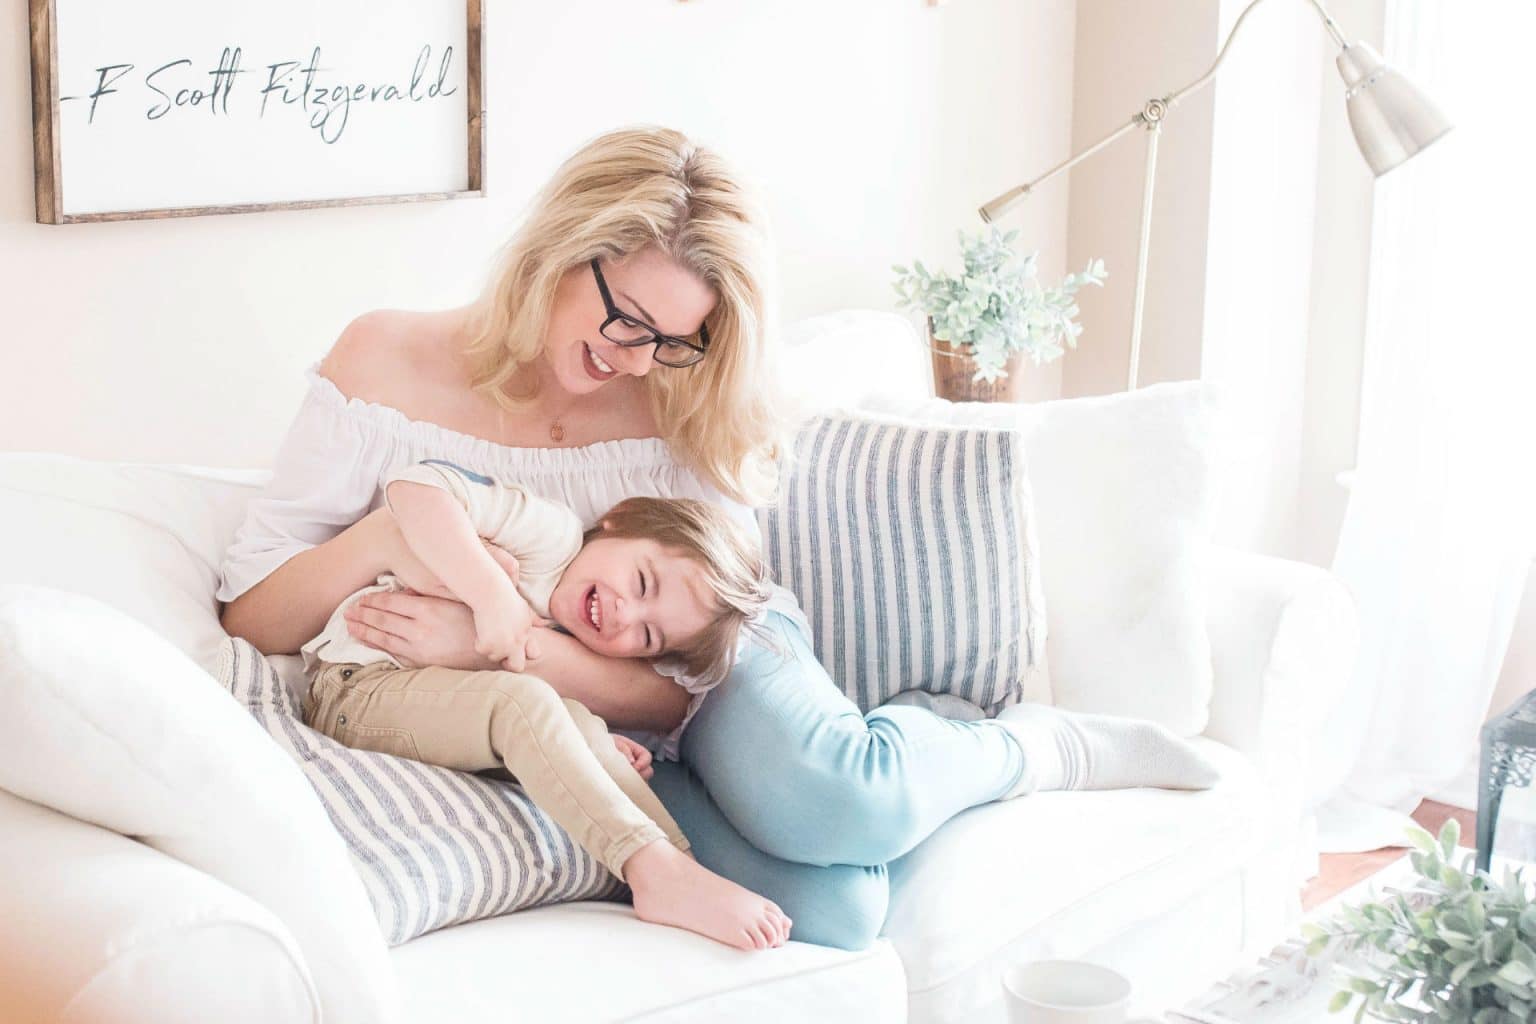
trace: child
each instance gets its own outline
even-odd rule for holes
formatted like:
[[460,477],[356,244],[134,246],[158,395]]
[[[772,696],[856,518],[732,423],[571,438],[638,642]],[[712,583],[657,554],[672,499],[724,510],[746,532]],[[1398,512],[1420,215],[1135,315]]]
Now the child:
[[[515,671],[467,671],[438,667],[410,668],[349,636],[343,612],[361,595],[374,591],[407,589],[459,599],[473,610],[479,653],[512,669],[522,669],[529,632],[538,619],[550,619],[586,646],[609,657],[678,658],[689,674],[717,682],[730,668],[740,630],[769,594],[757,544],[716,507],[700,501],[635,498],[617,504],[586,537],[571,510],[447,462],[428,460],[394,475],[385,486],[385,499],[415,560],[346,599],[303,652],[312,683],[304,717],[310,726],[347,744],[467,771],[505,766],[535,802],[631,888],[636,912],[643,920],[683,927],[745,950],[783,945],[791,923],[775,904],[705,869],[691,857],[689,843],[644,780],[652,774],[649,752],[632,740],[609,733],[604,723],[577,701],[562,698],[543,680]],[[487,544],[502,548],[516,560],[515,574],[489,554]]]

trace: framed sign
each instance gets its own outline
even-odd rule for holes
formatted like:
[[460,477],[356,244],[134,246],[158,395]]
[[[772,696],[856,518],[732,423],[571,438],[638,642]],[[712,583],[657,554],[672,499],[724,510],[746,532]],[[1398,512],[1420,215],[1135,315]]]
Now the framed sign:
[[30,0],[36,210],[38,222],[57,224],[481,196],[484,168],[482,0],[279,0],[234,4],[186,0]]

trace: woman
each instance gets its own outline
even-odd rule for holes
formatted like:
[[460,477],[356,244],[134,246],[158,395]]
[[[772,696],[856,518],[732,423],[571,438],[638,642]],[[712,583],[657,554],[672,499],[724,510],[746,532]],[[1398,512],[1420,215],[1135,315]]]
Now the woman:
[[[538,198],[486,293],[471,307],[432,313],[375,311],[349,324],[322,363],[277,460],[273,483],[252,507],[226,562],[220,591],[226,628],[268,653],[293,651],[320,631],[331,609],[389,567],[399,541],[387,517],[373,514],[386,474],[409,461],[440,457],[571,505],[588,525],[619,499],[633,495],[702,497],[746,508],[770,498],[782,423],[769,380],[763,223],[742,186],[720,159],[673,130],[635,129],[603,135],[570,158]],[[1013,721],[951,722],[914,707],[884,708],[862,717],[817,663],[794,599],[782,590],[764,626],[776,643],[747,647],[729,679],[701,704],[647,662],[604,659],[565,635],[545,631],[527,668],[616,727],[669,734],[663,755],[679,749],[678,729],[698,712],[679,745],[683,764],[660,764],[651,783],[688,836],[700,863],[776,902],[794,922],[794,939],[860,949],[877,937],[888,901],[885,866],[965,807],[1061,783],[1113,784],[1123,737],[1095,721],[1023,713]],[[482,667],[468,610],[450,601],[408,594],[378,594],[361,607],[351,624],[356,637],[411,664]],[[1107,776],[1085,781],[1088,763]]]

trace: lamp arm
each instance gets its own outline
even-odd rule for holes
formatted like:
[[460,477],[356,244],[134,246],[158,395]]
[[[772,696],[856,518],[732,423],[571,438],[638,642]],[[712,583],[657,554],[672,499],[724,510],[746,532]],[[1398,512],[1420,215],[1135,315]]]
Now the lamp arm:
[[[1202,77],[1165,98],[1165,102],[1171,107],[1184,97],[1209,83],[1215,76],[1240,28],[1250,12],[1264,0],[1253,0],[1250,4],[1241,12],[1211,67]],[[1320,0],[1308,0],[1323,21],[1325,28],[1340,47],[1346,47],[1347,43],[1340,29]]]
[[1233,42],[1247,17],[1264,0],[1254,0],[1242,11],[1233,26],[1210,68],[1204,75],[1165,98],[1165,102],[1171,107],[1186,96],[1200,89],[1215,77]]
[[1320,0],[1310,0],[1323,20],[1325,27],[1335,41],[1342,49],[1349,45],[1340,28],[1323,5]]
[[989,223],[1025,197],[1035,188],[1074,166],[1135,128],[1143,124],[1142,116],[1139,112],[1126,123],[1090,146],[1048,170],[1032,181],[1015,187],[990,201],[979,210],[982,221]]
[[[1204,75],[1161,100],[1152,100],[1144,110],[1134,115],[1129,121],[1092,145],[1053,167],[1035,179],[1009,190],[985,204],[979,211],[983,221],[990,223],[1042,184],[1069,169],[1138,126],[1154,127],[1153,120],[1159,120],[1181,100],[1209,83],[1216,75],[1245,19],[1264,0],[1253,0],[1239,15],[1212,65]],[[1320,0],[1308,0],[1323,20],[1325,28],[1342,48],[1347,44],[1337,24],[1328,13]],[[1150,110],[1155,117],[1147,117]]]

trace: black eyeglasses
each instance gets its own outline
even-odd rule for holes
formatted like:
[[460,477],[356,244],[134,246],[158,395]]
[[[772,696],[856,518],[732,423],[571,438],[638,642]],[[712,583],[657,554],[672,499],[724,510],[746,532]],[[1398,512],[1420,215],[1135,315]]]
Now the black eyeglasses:
[[590,264],[600,294],[606,308],[607,316],[599,331],[609,341],[622,347],[638,347],[655,344],[653,358],[662,365],[677,368],[696,365],[704,356],[710,341],[706,325],[701,324],[696,342],[664,334],[649,324],[619,310],[616,306],[599,266],[599,261],[593,258]]

